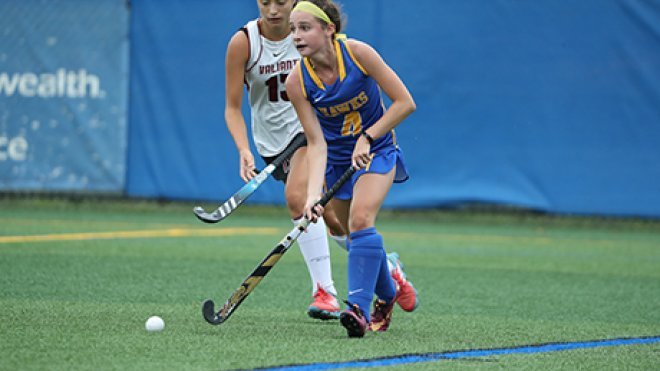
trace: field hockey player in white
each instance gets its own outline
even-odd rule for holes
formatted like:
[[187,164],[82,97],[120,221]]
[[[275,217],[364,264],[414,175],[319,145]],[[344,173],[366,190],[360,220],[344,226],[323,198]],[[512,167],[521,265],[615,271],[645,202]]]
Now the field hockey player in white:
[[[300,57],[292,42],[289,27],[289,16],[295,4],[295,0],[257,0],[260,18],[251,21],[233,35],[228,45],[226,57],[226,97],[225,120],[240,155],[240,176],[246,182],[256,176],[254,158],[249,146],[246,123],[241,110],[243,95],[243,85],[246,85],[251,112],[251,126],[254,143],[259,154],[268,165],[292,143],[297,136],[303,136],[303,131],[295,111],[289,101],[285,89],[286,78]],[[298,242],[312,280],[314,301],[307,310],[310,317],[321,319],[335,319],[339,317],[340,309],[332,276],[325,220],[320,220],[299,237]],[[288,160],[272,173],[275,178],[285,182],[285,197],[293,223],[297,224],[302,217],[306,199],[308,173],[306,157],[306,145],[294,151]],[[331,236],[341,243],[345,238],[345,232],[332,213],[326,213]]]

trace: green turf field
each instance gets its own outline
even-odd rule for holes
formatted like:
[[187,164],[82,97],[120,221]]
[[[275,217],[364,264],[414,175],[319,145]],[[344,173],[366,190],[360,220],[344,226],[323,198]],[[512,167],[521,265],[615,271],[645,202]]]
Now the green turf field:
[[[0,370],[206,370],[243,369],[292,364],[345,361],[408,354],[511,347],[548,343],[651,336],[660,336],[660,221],[645,221],[555,217],[513,212],[473,211],[406,213],[383,212],[378,225],[389,249],[399,252],[410,277],[419,291],[421,303],[417,311],[408,314],[396,308],[389,332],[368,335],[363,339],[348,339],[338,322],[318,322],[307,317],[304,309],[311,301],[311,283],[296,245],[288,252],[227,322],[214,328],[201,318],[200,304],[206,297],[222,303],[292,226],[283,208],[244,207],[218,225],[204,225],[191,215],[192,204],[133,202],[104,200],[76,202],[53,200],[1,199],[0,208]],[[660,365],[660,342],[646,345],[630,345],[534,354],[497,355],[387,367],[386,370],[489,369],[658,369]],[[331,244],[336,287],[346,295],[346,252]],[[163,333],[146,333],[144,323],[150,315],[160,315],[167,323]]]

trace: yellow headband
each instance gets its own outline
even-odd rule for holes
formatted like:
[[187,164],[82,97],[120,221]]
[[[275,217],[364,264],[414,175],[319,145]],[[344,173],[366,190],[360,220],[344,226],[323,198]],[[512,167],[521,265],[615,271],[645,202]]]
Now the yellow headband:
[[324,21],[328,24],[335,24],[330,19],[326,13],[319,7],[313,3],[308,1],[299,1],[292,11],[300,11],[308,13]]

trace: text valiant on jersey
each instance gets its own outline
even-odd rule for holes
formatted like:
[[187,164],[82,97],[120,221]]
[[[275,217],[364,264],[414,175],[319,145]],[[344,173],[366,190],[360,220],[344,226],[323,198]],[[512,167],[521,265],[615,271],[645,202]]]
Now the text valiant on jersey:
[[272,74],[280,72],[287,72],[293,69],[299,59],[293,59],[291,60],[284,60],[273,64],[261,65],[259,67],[259,74]]

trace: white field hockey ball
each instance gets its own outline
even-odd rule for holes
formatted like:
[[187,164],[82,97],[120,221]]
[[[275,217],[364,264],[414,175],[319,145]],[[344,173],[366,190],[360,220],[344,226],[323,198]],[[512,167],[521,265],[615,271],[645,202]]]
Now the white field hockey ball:
[[153,317],[149,317],[145,324],[145,327],[147,331],[152,332],[162,331],[164,329],[165,325],[163,319],[158,316],[151,316]]

